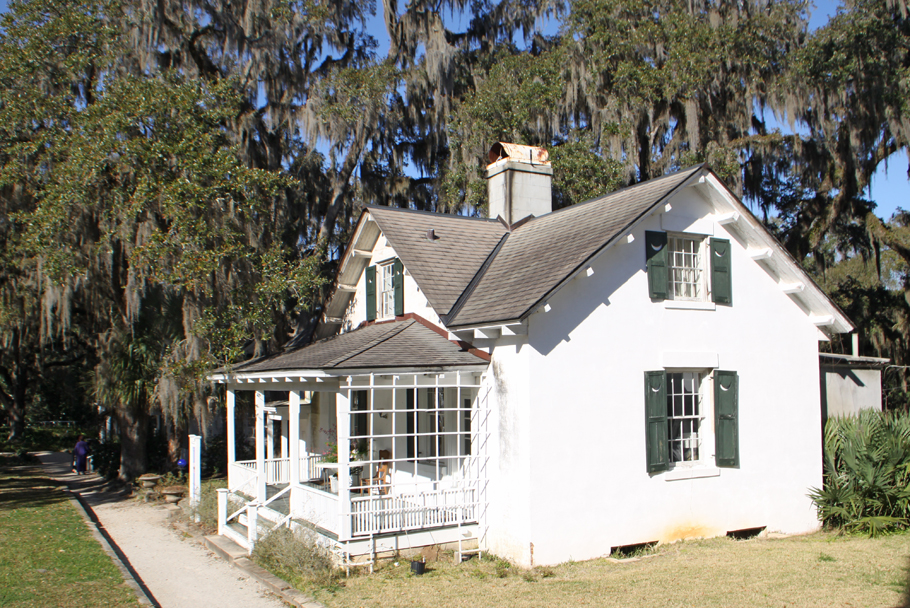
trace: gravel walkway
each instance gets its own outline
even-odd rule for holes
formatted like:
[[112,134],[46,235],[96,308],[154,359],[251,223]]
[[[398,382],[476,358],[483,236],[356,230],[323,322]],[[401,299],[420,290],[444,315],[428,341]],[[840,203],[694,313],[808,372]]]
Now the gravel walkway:
[[221,608],[239,606],[246,608],[278,608],[286,605],[273,596],[268,596],[263,586],[245,576],[196,542],[167,524],[168,510],[162,506],[146,504],[111,493],[101,491],[102,481],[97,475],[77,476],[70,472],[70,455],[55,453],[38,453],[50,476],[67,482],[72,490],[79,492],[95,513],[101,524],[128,560],[130,565],[157,604],[165,608]]

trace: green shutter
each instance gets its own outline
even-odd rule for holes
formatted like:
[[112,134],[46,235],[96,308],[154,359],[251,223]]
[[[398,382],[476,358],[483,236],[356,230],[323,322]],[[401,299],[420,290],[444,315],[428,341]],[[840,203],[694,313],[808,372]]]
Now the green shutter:
[[649,294],[652,300],[660,300],[667,299],[669,282],[669,257],[667,243],[667,234],[662,232],[645,231],[646,262],[649,286]]
[[402,262],[396,258],[393,263],[393,275],[394,307],[395,315],[400,316],[404,314],[404,291],[403,268]]
[[369,266],[366,270],[366,307],[367,305],[366,317],[367,321],[375,321],[377,308],[376,303],[376,266]]
[[736,372],[716,370],[714,374],[715,440],[715,458],[717,467],[739,467],[738,432],[738,377]]
[[645,373],[645,393],[647,471],[651,473],[668,470],[669,466],[666,375],[665,371],[650,371]]
[[712,293],[713,302],[721,304],[732,304],[730,240],[711,238],[710,243]]

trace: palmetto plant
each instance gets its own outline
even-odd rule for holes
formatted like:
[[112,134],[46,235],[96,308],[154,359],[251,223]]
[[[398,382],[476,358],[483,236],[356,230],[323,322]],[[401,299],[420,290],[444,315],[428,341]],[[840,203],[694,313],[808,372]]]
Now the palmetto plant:
[[822,489],[812,488],[809,495],[818,507],[820,517],[826,526],[866,531],[873,536],[887,529],[906,527],[910,519],[910,414],[902,412],[881,412],[867,410],[854,417],[830,418],[825,426],[824,447],[824,485]]

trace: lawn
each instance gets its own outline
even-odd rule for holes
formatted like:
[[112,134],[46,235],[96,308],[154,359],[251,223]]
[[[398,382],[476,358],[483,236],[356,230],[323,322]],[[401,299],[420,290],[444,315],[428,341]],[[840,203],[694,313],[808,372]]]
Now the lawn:
[[574,607],[578,606],[655,607],[846,607],[863,608],[904,606],[910,562],[910,534],[871,538],[822,533],[808,536],[779,539],[756,539],[739,541],[725,538],[685,542],[659,547],[650,555],[618,563],[604,559],[570,563],[524,571],[494,559],[470,560],[456,566],[447,560],[428,564],[428,573],[420,577],[410,575],[408,560],[385,564],[373,575],[351,576],[335,592],[317,591],[316,598],[332,607],[379,607],[384,608],[438,606],[456,607]]
[[13,466],[10,459],[0,458],[0,606],[7,607],[137,606],[138,602],[130,588],[126,586],[120,572],[95,539],[81,516],[70,502],[58,483],[41,475],[40,467]]

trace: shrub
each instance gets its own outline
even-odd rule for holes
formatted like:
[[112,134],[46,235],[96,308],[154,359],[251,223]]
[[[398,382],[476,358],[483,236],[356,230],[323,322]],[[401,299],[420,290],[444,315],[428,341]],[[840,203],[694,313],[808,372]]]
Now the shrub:
[[92,461],[94,469],[108,479],[112,479],[117,476],[120,468],[121,448],[120,442],[100,442],[92,446]]
[[338,582],[339,572],[334,566],[331,554],[328,550],[317,543],[314,534],[305,530],[292,531],[288,528],[283,527],[273,531],[257,541],[253,553],[253,558],[258,564],[299,587],[315,586],[329,588],[336,586]]
[[824,434],[824,487],[820,489],[812,488],[809,495],[818,507],[820,517],[826,526],[864,531],[873,536],[887,529],[907,527],[910,508],[910,415],[903,412],[882,412],[867,409],[855,417],[828,419]]
[[[217,489],[227,487],[225,480],[212,480],[210,481],[203,481],[200,488],[200,499],[194,510],[194,515],[198,517],[199,524],[211,531],[217,530],[218,500],[218,496]],[[228,505],[228,515],[239,509],[242,503],[236,500],[233,501],[229,500]]]

